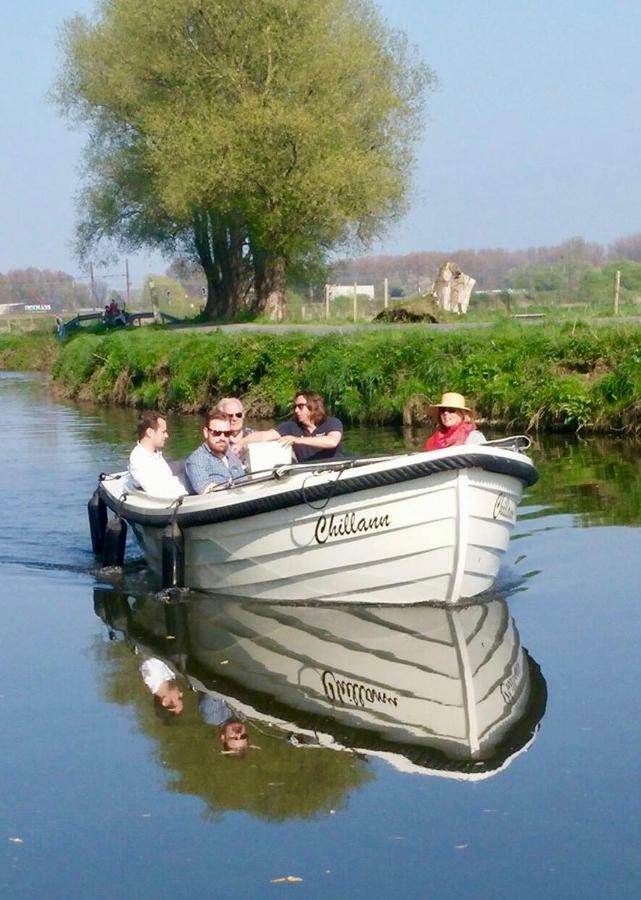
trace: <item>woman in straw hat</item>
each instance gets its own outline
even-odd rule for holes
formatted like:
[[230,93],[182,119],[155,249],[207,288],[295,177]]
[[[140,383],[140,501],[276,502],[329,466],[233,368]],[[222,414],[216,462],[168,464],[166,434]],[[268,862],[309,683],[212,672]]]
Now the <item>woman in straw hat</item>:
[[436,450],[456,445],[485,443],[485,436],[476,428],[474,411],[465,405],[465,398],[461,394],[454,392],[444,392],[441,401],[428,409],[428,414],[436,420],[437,426],[435,432],[425,441],[424,450]]

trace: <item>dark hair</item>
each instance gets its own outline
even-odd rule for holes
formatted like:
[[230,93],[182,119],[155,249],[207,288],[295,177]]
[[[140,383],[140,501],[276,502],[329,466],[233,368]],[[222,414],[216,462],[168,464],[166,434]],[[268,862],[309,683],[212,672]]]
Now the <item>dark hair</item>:
[[316,427],[327,419],[327,414],[322,397],[318,393],[302,390],[298,390],[295,395],[293,403],[299,395],[304,397],[310,411],[310,419]]
[[139,439],[143,438],[148,428],[152,428],[155,431],[158,426],[158,420],[166,420],[166,416],[160,412],[152,410],[147,410],[142,412],[138,420],[137,427],[137,433]]
[[203,416],[203,421],[204,427],[208,427],[211,420],[214,419],[218,419],[222,420],[229,421],[229,416],[221,412],[221,410],[217,407],[208,410]]

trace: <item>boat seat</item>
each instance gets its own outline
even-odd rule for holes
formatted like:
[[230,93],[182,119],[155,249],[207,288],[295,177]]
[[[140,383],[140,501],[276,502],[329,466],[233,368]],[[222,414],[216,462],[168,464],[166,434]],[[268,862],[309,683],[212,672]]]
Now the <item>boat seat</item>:
[[185,460],[176,460],[174,461],[168,461],[172,474],[177,477],[185,489],[192,495],[193,492],[186,476],[185,464]]
[[248,473],[260,474],[279,466],[292,464],[293,460],[293,452],[291,447],[283,447],[277,441],[271,441],[248,444],[246,448],[247,454],[247,467]]

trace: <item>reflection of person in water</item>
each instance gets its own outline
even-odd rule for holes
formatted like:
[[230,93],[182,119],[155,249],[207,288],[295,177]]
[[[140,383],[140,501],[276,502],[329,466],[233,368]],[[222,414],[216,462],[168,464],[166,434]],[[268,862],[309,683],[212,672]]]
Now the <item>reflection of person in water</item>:
[[204,692],[199,692],[198,708],[204,722],[210,725],[221,726],[220,740],[225,754],[241,757],[245,755],[249,747],[247,731],[245,724],[234,709],[223,699]]
[[164,710],[171,715],[180,715],[183,710],[183,694],[176,683],[176,675],[170,667],[160,659],[153,657],[143,661],[140,669],[144,682],[153,695],[155,708],[160,712]]
[[[198,708],[203,720],[206,724],[221,727],[220,738],[223,753],[240,758],[245,756],[249,747],[247,729],[239,714],[223,699],[202,691],[198,691]],[[162,660],[154,656],[145,660],[140,668],[143,679],[153,696],[156,709],[162,718],[171,718],[183,713],[183,694],[178,685],[176,673]]]

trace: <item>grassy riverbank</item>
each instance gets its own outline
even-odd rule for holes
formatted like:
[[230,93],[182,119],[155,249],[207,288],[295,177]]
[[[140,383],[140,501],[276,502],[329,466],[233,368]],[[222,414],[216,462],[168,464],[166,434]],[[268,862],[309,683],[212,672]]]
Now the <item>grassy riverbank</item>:
[[422,418],[425,406],[447,388],[462,391],[476,407],[481,418],[514,429],[536,429],[638,432],[641,428],[641,351],[638,328],[627,326],[591,326],[581,322],[575,325],[523,327],[511,324],[491,329],[439,332],[423,327],[319,336],[297,333],[269,334],[250,332],[241,334],[136,331],[80,336],[60,346],[51,339],[32,337],[0,338],[0,365],[4,368],[46,368],[51,364],[56,385],[65,396],[104,403],[197,412],[224,395],[240,395],[254,416],[272,417],[288,414],[293,393],[299,385],[314,388],[327,398],[331,410],[349,423],[392,423]]
[[0,370],[7,371],[50,371],[56,362],[60,349],[59,343],[51,334],[37,333],[24,333],[20,334],[0,335]]

